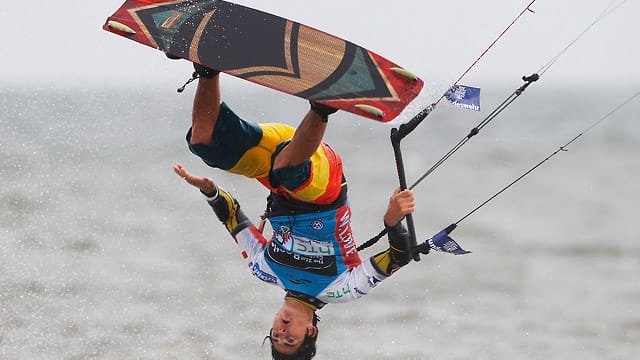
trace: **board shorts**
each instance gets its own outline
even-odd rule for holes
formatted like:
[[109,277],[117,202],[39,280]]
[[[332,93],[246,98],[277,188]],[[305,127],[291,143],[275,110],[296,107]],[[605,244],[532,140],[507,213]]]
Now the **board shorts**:
[[288,125],[273,123],[253,123],[240,118],[223,101],[212,136],[212,142],[208,144],[190,144],[192,128],[188,132],[186,138],[191,152],[201,158],[207,165],[250,178],[255,178],[271,191],[279,195],[299,201],[317,204],[329,204],[336,200],[340,194],[343,185],[342,162],[338,154],[325,143],[321,144],[311,158],[300,165],[272,170],[272,166],[276,155],[284,148],[293,137],[296,129]]

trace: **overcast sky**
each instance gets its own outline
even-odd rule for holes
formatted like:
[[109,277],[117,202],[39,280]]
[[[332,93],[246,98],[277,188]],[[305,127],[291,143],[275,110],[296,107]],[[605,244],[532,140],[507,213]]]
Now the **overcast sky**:
[[[327,0],[321,1],[279,0],[275,1],[244,0],[236,2],[283,16],[347,39],[380,54],[418,74],[428,83],[445,84],[453,82],[481,53],[531,0],[481,0],[435,1],[401,0],[386,1],[366,0]],[[184,79],[190,71],[188,64],[169,61],[156,51],[102,30],[104,20],[122,4],[124,0],[59,0],[32,2],[5,1],[0,9],[0,25],[3,35],[3,55],[0,59],[0,86],[31,85],[51,87],[84,86],[173,86]],[[479,86],[493,80],[503,83],[517,81],[522,74],[535,72],[584,30],[611,4],[612,0],[537,0],[531,8],[536,12],[525,15],[468,76],[462,83]],[[640,0],[628,0],[621,8],[600,22],[566,53],[544,77],[549,84],[615,84],[640,85],[640,31],[635,24],[640,13]]]

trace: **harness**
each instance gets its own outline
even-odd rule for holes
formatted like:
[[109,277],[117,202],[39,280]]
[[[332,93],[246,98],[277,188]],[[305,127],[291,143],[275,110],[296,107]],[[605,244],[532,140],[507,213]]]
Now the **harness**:
[[334,210],[339,208],[346,204],[347,200],[347,187],[346,180],[343,175],[341,190],[336,200],[329,204],[317,204],[299,201],[273,192],[267,197],[267,203],[265,211],[262,218],[265,219],[277,216],[314,213]]

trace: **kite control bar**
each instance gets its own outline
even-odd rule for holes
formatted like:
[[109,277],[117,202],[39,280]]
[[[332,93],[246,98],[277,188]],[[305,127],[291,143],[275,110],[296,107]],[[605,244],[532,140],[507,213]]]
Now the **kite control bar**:
[[[431,112],[435,108],[435,104],[432,104],[417,114],[408,122],[392,129],[390,137],[394,153],[400,186],[400,190],[407,190],[407,185],[406,177],[400,144],[403,138],[410,134]],[[407,247],[410,251],[413,259],[416,261],[420,261],[420,253],[425,254],[429,254],[429,247],[422,246],[418,247],[416,237],[415,227],[412,214],[408,214],[406,217],[407,226],[409,231],[410,237],[407,241],[408,242]]]

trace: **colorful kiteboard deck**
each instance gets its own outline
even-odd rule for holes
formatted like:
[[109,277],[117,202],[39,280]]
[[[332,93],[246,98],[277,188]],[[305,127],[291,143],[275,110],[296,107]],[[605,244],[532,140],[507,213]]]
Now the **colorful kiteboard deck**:
[[270,88],[383,122],[392,120],[418,95],[424,82],[412,73],[384,58],[362,47],[324,32],[284,18],[240,5],[220,0],[177,0],[173,1],[141,0],[128,0],[105,22],[103,29],[162,51],[171,56],[182,58],[201,64]]

